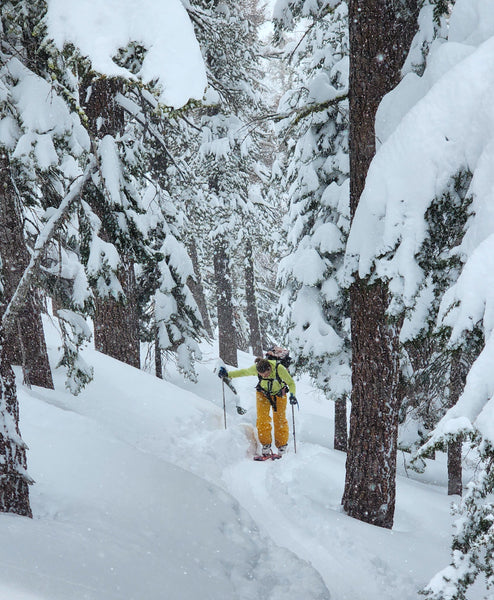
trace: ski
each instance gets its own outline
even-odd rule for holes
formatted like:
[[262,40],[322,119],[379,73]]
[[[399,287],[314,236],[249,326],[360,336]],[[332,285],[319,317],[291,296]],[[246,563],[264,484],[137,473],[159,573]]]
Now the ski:
[[281,459],[283,455],[279,454],[271,454],[267,455],[255,455],[253,458],[254,461],[265,461],[270,459],[272,460]]

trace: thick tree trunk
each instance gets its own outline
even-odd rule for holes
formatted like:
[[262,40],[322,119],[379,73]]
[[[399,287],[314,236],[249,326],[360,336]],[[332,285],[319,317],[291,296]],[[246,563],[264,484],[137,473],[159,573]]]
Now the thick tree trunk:
[[225,363],[231,366],[238,366],[237,350],[236,343],[236,332],[234,323],[232,293],[232,288],[226,242],[220,237],[216,240],[214,252],[214,268],[217,298],[218,335],[219,343],[219,356]]
[[257,356],[262,357],[263,351],[256,297],[252,244],[249,239],[246,244],[245,271],[245,282],[247,313],[247,319],[249,326],[249,344],[253,353]]
[[[391,528],[394,516],[397,437],[399,400],[397,392],[398,375],[395,331],[387,326],[386,310],[388,305],[386,286],[379,282],[370,283],[357,277],[350,291],[352,330],[352,404],[345,488],[342,501],[345,511],[351,516],[376,525]],[[418,12],[418,0],[404,0],[398,4],[389,0],[349,0],[350,58],[349,104],[350,108],[350,204],[353,218],[363,190],[368,169],[375,152],[375,114],[381,99],[399,82],[400,70],[415,32]]]
[[[3,340],[3,330],[0,325],[0,512],[9,512],[25,516],[32,516],[29,500],[29,478],[26,471],[26,448],[21,439],[19,428],[19,409],[14,375],[11,366],[13,352],[9,349],[16,344],[19,349],[15,333],[18,327],[13,327],[13,332],[8,343]],[[2,270],[3,289],[0,293],[0,317],[2,317],[29,260],[25,257],[27,253],[20,215],[17,205],[10,174],[10,167],[7,155],[1,150],[0,155],[0,255]],[[18,313],[17,324],[21,323]]]
[[[343,506],[349,515],[372,524],[392,528],[395,503],[395,489],[399,396],[397,392],[398,368],[396,340],[388,327],[386,318],[387,298],[385,287],[381,284],[370,285],[365,281],[358,281],[353,286],[351,304],[353,362],[352,367],[352,403]],[[368,314],[371,305],[373,314]]]
[[[27,294],[22,307],[17,314],[14,326],[5,343],[4,359],[8,365],[22,365],[26,384],[39,386],[50,389],[54,388],[43,329],[39,298],[34,290]],[[5,305],[11,300],[30,259],[24,235],[23,220],[20,208],[18,204],[12,181],[8,156],[0,150],[0,255],[2,259],[2,280],[4,287],[4,299]]]
[[[462,495],[462,441],[460,439],[450,442],[448,446],[448,495]],[[456,404],[463,390],[465,374],[461,361],[461,351],[456,351],[451,358],[450,383],[450,389],[449,406],[451,407]]]
[[[19,409],[14,375],[11,368],[0,355],[0,485],[0,512],[13,513],[23,516],[32,517],[29,498],[29,485],[32,481],[27,474],[26,448],[20,436],[19,425]],[[0,337],[0,349],[2,340]]]
[[[125,295],[125,300],[117,300],[111,297],[102,298],[95,294],[94,332],[96,349],[134,367],[140,368],[140,350],[136,282],[134,270],[134,262],[130,254],[122,254],[122,250],[118,247],[122,264],[118,277]],[[115,99],[123,84],[118,79],[100,78],[91,81],[83,92],[85,96],[83,99],[88,117],[88,129],[93,140],[101,139],[107,135],[116,136],[123,131],[124,123],[124,111]],[[112,208],[104,206],[106,196],[101,190],[95,201],[90,204],[102,222],[101,237],[111,243],[116,244],[115,237],[112,233],[112,225],[108,218],[108,212]]]
[[348,440],[347,429],[347,402],[346,397],[335,400],[334,419],[334,449],[345,452],[347,451],[347,444]]
[[188,245],[189,255],[193,265],[195,279],[189,278],[187,282],[188,286],[192,293],[200,312],[204,327],[209,337],[213,338],[213,333],[205,296],[202,280],[200,273],[200,268],[195,239],[192,239]]
[[140,369],[140,348],[138,322],[135,273],[133,261],[128,261],[119,272],[119,279],[125,295],[125,299],[103,298],[95,297],[94,332],[95,348],[105,354]]

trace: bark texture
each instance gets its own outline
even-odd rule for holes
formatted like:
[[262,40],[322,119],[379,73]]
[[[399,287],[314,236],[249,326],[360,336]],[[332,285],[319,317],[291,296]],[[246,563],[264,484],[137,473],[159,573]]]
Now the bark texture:
[[189,253],[193,266],[195,276],[194,279],[189,278],[187,283],[197,304],[202,319],[203,325],[209,337],[213,338],[213,333],[206,300],[202,279],[200,275],[200,268],[199,261],[195,239],[189,242],[188,247]]
[[388,304],[386,289],[381,283],[372,285],[360,280],[353,285],[351,307],[353,364],[352,369],[352,403],[343,506],[349,515],[375,525],[392,528],[394,514],[398,419],[400,402],[398,392],[398,351],[395,337],[388,327],[385,312]]
[[29,485],[32,481],[27,474],[26,447],[21,438],[19,428],[19,410],[14,375],[10,365],[3,361],[0,353],[0,512],[13,513],[23,516],[32,517],[29,498]]
[[[31,289],[23,301],[23,305],[17,314],[12,331],[8,334],[4,347],[4,359],[8,365],[22,365],[26,384],[39,386],[50,389],[54,388],[45,340],[40,308],[41,303],[35,290]],[[6,305],[11,300],[25,270],[29,263],[30,257],[24,234],[24,227],[22,214],[13,185],[8,157],[5,152],[0,152],[0,254],[2,261],[2,280],[4,288],[3,300]]]
[[[448,458],[447,462],[448,474],[448,495],[462,495],[462,439],[453,441],[448,444]],[[461,351],[458,351],[453,354],[451,361],[450,382],[450,391],[449,406],[451,407],[456,404],[463,390],[466,373],[461,361]]]
[[219,356],[225,363],[231,366],[238,366],[236,339],[236,332],[234,322],[232,294],[232,286],[229,268],[229,264],[226,241],[221,237],[216,240],[214,252],[214,268],[217,298],[218,335],[219,343]]
[[347,402],[346,398],[341,398],[335,401],[334,426],[334,449],[345,452],[347,451],[348,436],[347,429]]
[[127,260],[119,271],[118,277],[125,295],[125,299],[116,299],[112,297],[105,298],[95,297],[94,330],[94,336],[95,348],[105,354],[140,369],[140,349],[135,274],[133,261]]
[[[392,527],[394,514],[398,413],[399,409],[396,334],[387,324],[386,313],[388,302],[386,286],[380,282],[371,283],[357,278],[350,291],[352,330],[352,404],[343,507],[349,515],[372,524],[388,528]],[[382,97],[397,85],[400,77],[400,71],[417,27],[418,0],[349,0],[350,60],[349,102],[350,112],[350,205],[353,218],[363,190],[368,169],[375,152],[375,114]]]
[[[102,298],[96,295],[95,304],[94,326],[95,344],[96,349],[132,366],[140,368],[139,320],[137,306],[137,294],[133,260],[131,252],[119,247],[116,238],[116,223],[110,207],[106,206],[106,195],[102,189],[99,193],[93,194],[88,199],[92,208],[102,222],[100,237],[106,241],[117,245],[120,254],[122,265],[117,275],[125,295],[125,299],[109,297]],[[100,78],[88,82],[85,91],[85,96],[82,100],[88,117],[88,128],[93,141],[99,140],[108,135],[115,137],[124,130],[124,111],[116,101],[116,97],[121,91],[122,84],[118,79]]]
[[257,306],[254,268],[252,244],[248,240],[246,246],[245,269],[245,284],[247,319],[249,326],[249,344],[254,355],[261,357],[263,353],[262,341]]

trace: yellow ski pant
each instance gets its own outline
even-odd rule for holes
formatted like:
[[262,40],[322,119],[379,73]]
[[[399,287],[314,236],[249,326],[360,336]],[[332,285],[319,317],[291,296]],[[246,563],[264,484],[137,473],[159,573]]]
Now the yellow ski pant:
[[[257,417],[257,427],[259,442],[263,445],[272,444],[271,417],[271,405],[269,401],[262,392],[256,391]],[[286,416],[287,395],[276,397],[276,402],[277,410],[273,412],[274,434],[275,444],[277,448],[288,444],[289,436],[289,428]]]

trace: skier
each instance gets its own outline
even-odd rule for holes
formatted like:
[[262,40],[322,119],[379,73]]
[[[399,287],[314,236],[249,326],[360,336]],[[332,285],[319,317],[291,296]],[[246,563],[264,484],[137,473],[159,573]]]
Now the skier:
[[271,448],[272,439],[271,422],[271,408],[273,409],[274,439],[279,455],[286,453],[289,437],[289,428],[286,415],[287,399],[287,392],[289,392],[289,400],[292,405],[297,404],[295,383],[285,367],[277,361],[260,358],[256,358],[253,366],[243,369],[228,371],[222,366],[217,373],[220,378],[234,378],[246,376],[258,376],[259,380],[256,387],[257,423],[258,438],[262,446],[262,456],[269,456],[273,454]]

